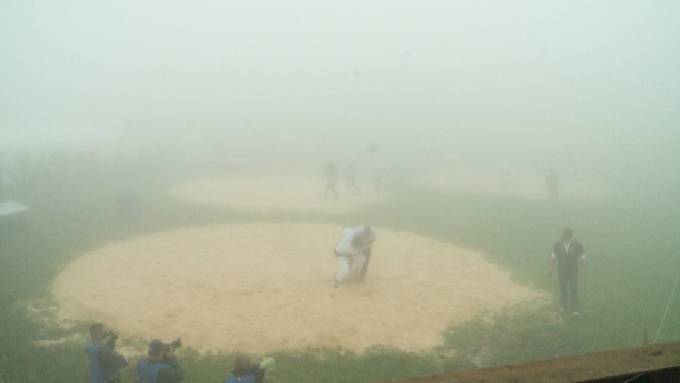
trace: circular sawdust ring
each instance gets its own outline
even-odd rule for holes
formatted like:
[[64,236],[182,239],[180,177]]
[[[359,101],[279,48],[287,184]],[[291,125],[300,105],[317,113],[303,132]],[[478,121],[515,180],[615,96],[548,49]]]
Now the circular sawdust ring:
[[503,269],[488,262],[477,252],[410,233],[378,229],[366,284],[331,288],[331,281],[336,270],[333,248],[343,228],[334,225],[289,223],[254,223],[250,224],[197,227],[147,235],[108,245],[81,256],[66,267],[54,281],[52,292],[58,303],[60,320],[102,321],[129,337],[171,339],[181,336],[186,344],[200,350],[261,352],[312,347],[338,347],[358,351],[377,345],[409,350],[425,350],[441,343],[441,333],[450,325],[458,324],[483,312],[496,311],[541,295],[513,281]]

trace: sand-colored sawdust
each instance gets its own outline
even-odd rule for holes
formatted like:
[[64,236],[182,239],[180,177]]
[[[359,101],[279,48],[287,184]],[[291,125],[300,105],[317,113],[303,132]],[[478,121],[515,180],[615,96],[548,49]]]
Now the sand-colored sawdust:
[[[435,189],[463,193],[506,195],[529,199],[547,199],[548,195],[545,185],[545,178],[538,175],[478,173],[454,172],[439,171],[427,174],[420,178],[420,183]],[[587,182],[566,177],[562,177],[560,184],[560,198],[588,198],[606,196],[609,192],[608,187],[591,182]]]
[[352,213],[364,206],[381,202],[386,198],[385,194],[376,192],[374,186],[369,183],[359,183],[360,193],[347,187],[343,180],[338,181],[336,188],[340,196],[336,200],[333,195],[324,196],[326,184],[323,178],[295,176],[289,177],[252,177],[208,178],[191,181],[177,185],[171,189],[170,193],[181,201],[219,207],[233,208],[246,211],[265,212],[279,211],[316,212],[337,214]]
[[374,345],[392,346],[405,350],[424,350],[441,343],[441,332],[451,324],[458,324],[480,313],[508,307],[517,303],[542,299],[540,294],[513,281],[503,269],[488,262],[477,252],[410,233],[377,229],[377,239],[367,281],[364,285],[330,287],[337,266],[332,250],[343,228],[334,225],[285,223],[256,223],[252,224],[197,227],[144,236],[108,245],[79,257],[64,269],[53,283],[53,294],[59,306],[58,314],[62,320],[100,320],[129,337],[172,339],[181,335],[187,344],[201,350],[245,350],[255,352],[312,347],[339,347],[359,351]]

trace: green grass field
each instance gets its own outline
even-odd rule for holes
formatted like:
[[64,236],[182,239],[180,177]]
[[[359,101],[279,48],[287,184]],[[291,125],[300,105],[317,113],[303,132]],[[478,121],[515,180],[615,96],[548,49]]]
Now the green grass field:
[[[562,226],[571,226],[588,251],[589,259],[582,280],[582,318],[561,320],[552,310],[519,307],[486,320],[475,320],[442,334],[444,345],[430,352],[415,354],[377,347],[362,354],[334,350],[281,351],[272,355],[277,359],[277,369],[267,377],[270,382],[328,383],[339,382],[367,382],[423,375],[462,368],[518,362],[641,344],[644,327],[654,336],[680,266],[679,248],[680,204],[651,199],[617,197],[594,200],[566,200],[555,203],[499,197],[432,192],[402,181],[392,184],[393,200],[351,216],[287,215],[262,216],[176,204],[165,192],[168,183],[149,177],[127,181],[140,191],[145,214],[133,224],[121,222],[114,208],[115,195],[120,188],[104,176],[89,176],[86,182],[34,181],[21,192],[21,200],[34,208],[14,223],[0,222],[0,383],[55,382],[84,382],[87,374],[83,344],[73,342],[49,348],[34,347],[31,341],[85,331],[85,324],[69,331],[44,326],[39,318],[26,311],[25,303],[48,296],[50,283],[64,265],[84,252],[109,241],[145,233],[200,224],[270,220],[348,223],[369,222],[377,226],[406,230],[485,251],[489,259],[509,269],[517,280],[555,294],[555,281],[548,273],[550,247]],[[189,382],[222,382],[231,367],[231,354],[199,354],[183,348],[179,354]],[[676,295],[669,314],[658,341],[680,340],[680,295]],[[134,382],[130,367],[124,372],[124,382]]]

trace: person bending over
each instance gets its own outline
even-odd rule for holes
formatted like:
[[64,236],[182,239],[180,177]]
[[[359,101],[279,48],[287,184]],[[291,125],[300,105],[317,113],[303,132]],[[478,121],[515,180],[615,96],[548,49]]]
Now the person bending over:
[[335,251],[336,258],[339,270],[336,274],[333,284],[334,287],[344,283],[359,282],[364,282],[371,255],[371,247],[375,240],[375,232],[372,227],[365,225],[345,229],[343,236],[336,246]]

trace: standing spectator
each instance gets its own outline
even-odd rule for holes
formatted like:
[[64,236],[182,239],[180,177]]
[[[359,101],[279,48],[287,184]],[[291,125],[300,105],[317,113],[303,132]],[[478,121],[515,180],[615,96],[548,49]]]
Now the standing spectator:
[[348,189],[352,189],[356,192],[361,192],[356,180],[356,173],[353,165],[350,161],[345,169],[345,174],[346,188]]
[[560,312],[572,312],[574,316],[579,316],[578,305],[578,274],[579,268],[583,268],[586,257],[585,250],[582,244],[573,239],[573,233],[571,229],[565,228],[561,232],[560,241],[556,242],[553,247],[553,251],[551,256],[553,267],[557,272],[560,294]]
[[326,199],[331,191],[336,199],[338,199],[339,195],[337,191],[336,186],[338,178],[338,170],[336,166],[332,161],[328,161],[324,169],[324,177],[327,183],[326,188],[324,192],[324,196]]
[[547,190],[549,199],[557,201],[559,198],[560,181],[559,177],[555,171],[551,169],[551,171],[546,177],[545,182],[545,186]]

